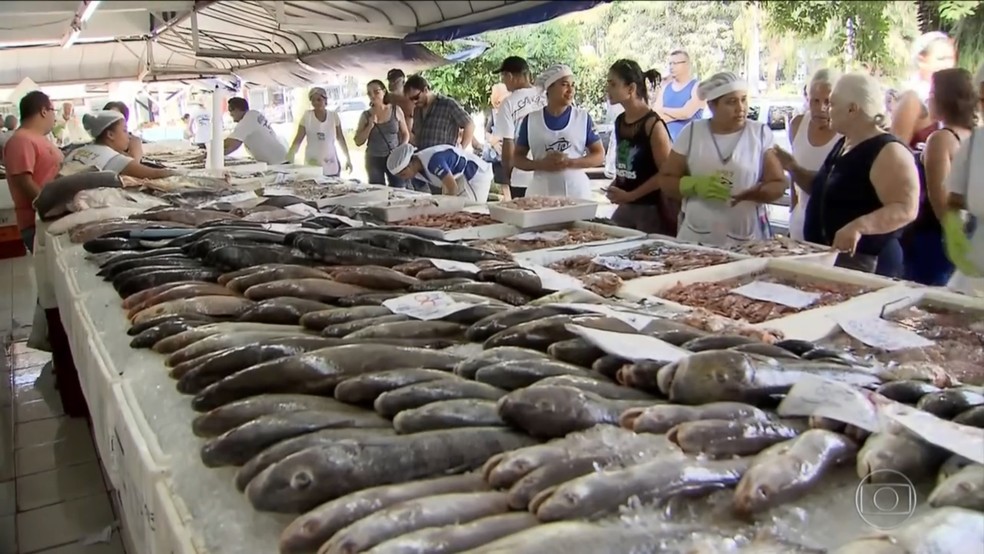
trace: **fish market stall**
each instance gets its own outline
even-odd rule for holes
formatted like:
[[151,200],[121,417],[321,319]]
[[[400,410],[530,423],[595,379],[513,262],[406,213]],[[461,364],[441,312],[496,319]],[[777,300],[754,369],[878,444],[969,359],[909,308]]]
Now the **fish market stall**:
[[788,258],[817,263],[828,266],[833,266],[839,253],[827,246],[796,240],[786,237],[777,237],[771,240],[757,241],[751,241],[731,247],[730,251],[743,256],[765,258]]
[[[434,240],[433,216],[409,214],[424,226],[377,225],[357,217],[379,205],[319,207],[301,179],[276,184],[284,194],[204,187],[182,205],[164,185],[146,190],[165,205],[114,211],[109,219],[81,219],[85,211],[69,214],[48,226],[54,289],[92,416],[97,446],[121,503],[127,540],[141,553],[280,552],[284,554],[363,552],[625,552],[825,552],[872,533],[858,499],[859,484],[882,469],[911,475],[916,499],[889,539],[914,550],[930,546],[949,553],[984,540],[984,521],[973,484],[984,460],[984,394],[959,382],[969,376],[934,345],[914,346],[920,364],[902,364],[830,339],[843,314],[875,314],[885,306],[956,309],[952,295],[795,259],[738,259],[730,252],[677,243],[587,221],[552,223],[553,228],[513,229],[509,239],[528,233],[601,234],[608,238],[521,252],[483,248],[483,241]],[[928,320],[886,309],[923,335],[954,337],[965,351],[982,306],[959,305],[972,310]],[[460,214],[464,208],[421,200],[410,204]],[[705,286],[721,287],[720,304],[707,303],[713,291],[682,297]],[[613,275],[614,291],[581,278]],[[609,272],[567,261],[582,255]],[[796,294],[812,299],[800,307],[787,305]],[[480,217],[453,215],[465,222],[485,222]],[[641,262],[627,270],[616,261]]]
[[516,229],[514,234],[499,238],[478,240],[470,243],[471,246],[509,254],[553,250],[569,250],[598,245],[604,243],[636,240],[646,235],[636,230],[585,221],[574,221],[539,227],[535,229]]

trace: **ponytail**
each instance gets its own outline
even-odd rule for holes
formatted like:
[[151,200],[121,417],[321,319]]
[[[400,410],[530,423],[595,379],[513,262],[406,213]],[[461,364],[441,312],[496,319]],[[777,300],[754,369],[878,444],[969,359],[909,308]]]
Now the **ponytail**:
[[644,72],[644,78],[651,84],[653,89],[657,88],[661,85],[662,77],[661,73],[655,69],[651,69]]

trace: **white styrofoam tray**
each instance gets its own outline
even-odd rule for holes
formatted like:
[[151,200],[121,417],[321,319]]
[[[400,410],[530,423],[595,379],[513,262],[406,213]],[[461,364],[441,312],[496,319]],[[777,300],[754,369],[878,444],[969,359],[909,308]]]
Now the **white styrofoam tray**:
[[694,244],[678,242],[659,238],[655,238],[652,235],[628,242],[611,242],[585,248],[572,250],[564,248],[518,253],[514,257],[541,265],[547,265],[576,256],[591,255],[595,256],[604,255],[618,256],[628,254],[633,251],[646,246],[658,244],[676,248],[723,253],[733,257],[735,261],[745,258],[729,252]]
[[434,195],[388,200],[388,191],[381,201],[366,205],[366,210],[378,218],[388,223],[404,220],[415,216],[442,215],[462,211],[466,204],[466,198],[462,197]]
[[495,219],[525,229],[592,219],[597,214],[598,203],[584,200],[577,200],[577,203],[571,206],[566,206],[533,210],[519,210],[506,207],[499,203],[488,203],[489,214]]
[[618,295],[629,300],[652,299],[658,298],[660,302],[670,304],[676,303],[659,297],[660,293],[680,284],[721,281],[766,271],[781,274],[789,274],[811,280],[830,281],[866,287],[874,291],[853,298],[838,305],[806,309],[797,313],[751,325],[752,327],[782,331],[785,337],[807,340],[819,340],[830,332],[809,324],[820,315],[835,313],[834,310],[849,310],[856,306],[864,306],[871,302],[884,304],[911,294],[911,288],[884,277],[835,267],[823,267],[818,264],[779,258],[750,258],[728,263],[678,273],[635,279],[624,284]]
[[[328,196],[317,199],[315,204],[320,208],[333,205],[347,206],[350,207],[368,205],[380,202],[385,202],[388,197],[388,188],[380,185],[360,185],[365,188],[355,193],[333,196]],[[330,192],[331,186],[326,184],[326,190]]]

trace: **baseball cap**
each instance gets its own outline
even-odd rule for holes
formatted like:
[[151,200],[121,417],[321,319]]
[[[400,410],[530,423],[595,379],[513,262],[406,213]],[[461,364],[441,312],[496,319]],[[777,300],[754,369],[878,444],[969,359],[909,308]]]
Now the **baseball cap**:
[[388,81],[392,81],[401,78],[405,78],[405,73],[401,70],[397,68],[393,68],[387,72],[386,77]]
[[523,58],[518,56],[511,56],[503,59],[499,69],[495,73],[501,73],[506,72],[516,74],[525,73],[529,73],[530,70],[528,62]]

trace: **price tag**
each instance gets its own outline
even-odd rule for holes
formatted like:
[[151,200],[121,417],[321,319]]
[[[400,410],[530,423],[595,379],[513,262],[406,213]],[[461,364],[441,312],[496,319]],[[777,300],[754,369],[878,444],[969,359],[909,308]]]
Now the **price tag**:
[[845,333],[870,346],[883,349],[887,351],[893,351],[911,348],[922,348],[934,345],[935,343],[903,327],[879,317],[851,318],[839,318],[838,323]]
[[822,296],[818,293],[808,293],[785,285],[760,281],[755,281],[744,286],[733,289],[731,292],[757,300],[767,301],[798,309],[806,308],[814,303]]
[[235,203],[258,198],[254,191],[249,191],[223,196],[202,205],[203,207],[215,205],[221,203]]
[[543,232],[533,232],[521,233],[508,238],[512,240],[525,241],[537,241],[541,240],[546,241],[556,241],[566,239],[570,234],[566,231],[545,231]]
[[573,289],[583,289],[584,285],[580,280],[571,276],[563,274],[546,267],[521,261],[519,260],[518,265],[535,273],[541,281],[541,286],[547,290],[557,291]]
[[592,263],[617,271],[624,270],[630,270],[639,272],[643,272],[647,270],[657,270],[663,268],[665,264],[658,262],[633,260],[616,256],[597,256],[592,259]]
[[462,271],[474,274],[478,273],[480,269],[477,265],[470,263],[443,259],[429,258],[429,260],[434,266],[434,267],[443,271],[453,272]]
[[262,224],[262,228],[266,230],[285,234],[295,232],[301,229],[303,229],[303,225],[297,224],[267,223],[269,224]]
[[317,209],[303,203],[293,204],[294,205],[287,206],[283,209],[302,216],[309,216],[320,215],[320,213]]
[[396,314],[406,315],[413,318],[423,320],[433,320],[442,318],[454,313],[473,307],[475,304],[459,302],[446,293],[438,291],[427,291],[429,292],[414,293],[383,301],[383,306],[389,309]]
[[881,412],[884,417],[900,424],[926,441],[930,443],[970,459],[979,464],[984,464],[984,429],[954,423],[937,417],[927,412],[898,403],[890,402],[881,407]]
[[687,356],[691,353],[663,341],[650,336],[607,331],[574,325],[566,325],[568,330],[584,338],[600,349],[610,354],[631,360],[648,360],[674,362]]
[[581,311],[595,313],[623,321],[637,330],[642,330],[652,322],[655,318],[650,316],[617,310],[610,307],[596,304],[578,303],[557,304],[559,306]]
[[292,196],[296,193],[292,189],[284,187],[263,187],[263,196],[271,197],[274,196]]
[[782,416],[819,416],[850,424],[874,433],[880,429],[877,409],[866,394],[851,386],[805,374],[790,390],[778,407],[777,412]]

